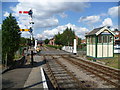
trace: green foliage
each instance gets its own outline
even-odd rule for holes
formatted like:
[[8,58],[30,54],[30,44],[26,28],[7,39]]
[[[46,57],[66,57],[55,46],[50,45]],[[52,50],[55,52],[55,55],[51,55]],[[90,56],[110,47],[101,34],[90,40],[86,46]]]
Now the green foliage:
[[63,35],[58,32],[57,36],[56,34],[55,37],[55,44],[59,45],[63,44],[60,42],[62,42],[61,38],[62,36]]
[[81,38],[78,38],[78,45],[81,45]]
[[27,43],[27,39],[23,37],[21,37],[20,40],[20,44],[26,44]]
[[60,45],[46,45],[47,47],[51,47],[56,49],[60,49],[61,51],[62,46]]
[[45,39],[44,41],[46,45],[47,44],[49,43],[49,39]]
[[26,47],[31,44],[31,40],[28,38],[21,37],[20,40],[20,46],[22,47]]
[[55,35],[55,44],[60,45],[68,45],[72,46],[73,44],[73,40],[74,42],[75,34],[73,30],[72,32],[72,29],[67,27],[63,33],[62,34],[58,33],[59,34]]
[[2,62],[4,65],[6,59],[7,61],[7,65],[11,65],[12,64],[15,52],[19,49],[20,37],[20,33],[18,24],[15,18],[15,17],[12,16],[12,14],[10,14],[9,17],[7,17],[4,21],[3,19],[2,30]]

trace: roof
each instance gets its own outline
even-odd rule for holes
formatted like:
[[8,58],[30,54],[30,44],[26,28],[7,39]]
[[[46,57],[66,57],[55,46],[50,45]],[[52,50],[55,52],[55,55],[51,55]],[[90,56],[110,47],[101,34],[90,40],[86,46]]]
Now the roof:
[[82,42],[80,43],[86,43],[86,39],[84,39],[80,41]]
[[99,27],[101,28],[96,28],[87,34],[88,35],[93,35],[97,33],[97,32],[103,28],[104,27]]
[[96,28],[94,29],[85,36],[97,35],[96,36],[98,35],[105,30],[108,30],[111,34],[115,35],[114,34],[108,27],[104,26],[105,27]]

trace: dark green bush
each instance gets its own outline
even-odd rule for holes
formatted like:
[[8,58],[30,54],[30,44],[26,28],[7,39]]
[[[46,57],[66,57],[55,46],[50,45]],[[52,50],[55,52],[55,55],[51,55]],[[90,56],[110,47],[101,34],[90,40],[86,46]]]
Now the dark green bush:
[[62,46],[54,45],[47,45],[45,46],[51,47],[56,49],[60,49],[61,51]]

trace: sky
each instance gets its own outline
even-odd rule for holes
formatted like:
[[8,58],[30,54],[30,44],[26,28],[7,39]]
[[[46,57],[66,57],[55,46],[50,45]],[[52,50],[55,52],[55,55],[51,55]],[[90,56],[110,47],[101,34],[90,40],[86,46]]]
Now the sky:
[[[89,32],[95,28],[98,28],[104,26],[111,26],[111,30],[118,28],[118,6],[119,8],[118,2],[89,2],[89,0],[86,1],[88,2],[58,2],[45,0],[44,2],[40,1],[35,2],[35,0],[29,0],[29,2],[28,2],[24,0],[19,0],[16,2],[3,2],[0,5],[0,6],[2,5],[2,18],[0,18],[0,24],[2,23],[2,19],[3,21],[8,15],[9,17],[9,13],[13,13],[11,14],[16,17],[18,23],[21,29],[29,29],[29,27],[31,27],[29,23],[30,21],[30,16],[27,14],[19,14],[19,11],[29,11],[31,8],[33,11],[33,20],[35,24],[33,26],[33,34],[36,39],[40,39],[53,38],[55,34],[59,33],[58,32],[62,33],[67,27],[70,28],[71,26],[72,30],[74,30],[76,35],[81,38],[84,39],[85,37],[85,33]],[[22,32],[22,35],[20,36],[28,38],[30,37],[30,33],[28,32]]]

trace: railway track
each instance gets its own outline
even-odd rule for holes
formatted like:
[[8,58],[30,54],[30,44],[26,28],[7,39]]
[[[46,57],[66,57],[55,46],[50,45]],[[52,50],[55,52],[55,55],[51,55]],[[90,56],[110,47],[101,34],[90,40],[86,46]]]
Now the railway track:
[[[112,73],[116,75],[119,75],[120,74],[120,70],[115,69],[105,66],[102,65],[89,62],[90,61],[86,62],[86,61],[81,59],[83,63],[84,62],[85,62],[94,66],[102,69],[110,73]],[[71,56],[69,57],[73,58],[77,60],[81,60],[80,59],[76,57]],[[120,80],[120,77],[119,78]]]
[[93,88],[92,85],[89,84],[84,82],[85,81],[80,81],[79,78],[75,77],[75,75],[66,68],[67,67],[63,65],[58,59],[53,57],[54,56],[48,55],[44,56],[46,55],[43,56],[45,61],[46,61],[46,67],[45,71],[46,71],[48,76],[54,87],[54,88],[59,90],[62,89],[73,89],[77,90],[83,88]]
[[111,85],[115,86],[116,87],[120,87],[119,80],[120,82],[120,77],[119,76],[120,72],[117,70],[107,67],[94,63],[90,62],[85,60],[79,59],[75,57],[67,56],[63,56],[62,54],[62,58],[66,60],[70,63],[77,66],[78,67],[83,69],[86,70],[86,71],[91,73],[105,81]]

